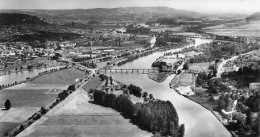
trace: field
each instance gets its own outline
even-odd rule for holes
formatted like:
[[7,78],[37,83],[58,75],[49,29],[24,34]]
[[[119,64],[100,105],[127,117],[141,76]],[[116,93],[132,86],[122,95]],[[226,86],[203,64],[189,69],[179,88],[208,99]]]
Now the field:
[[20,137],[28,136],[30,137],[39,136],[37,137],[46,136],[60,136],[64,137],[79,136],[98,137],[102,136],[111,137],[119,136],[134,137],[145,137],[152,136],[152,134],[145,131],[140,130],[137,126],[132,125],[129,120],[122,117],[119,112],[109,108],[104,107],[90,103],[87,91],[99,87],[99,82],[98,84],[99,79],[96,77],[88,82],[84,87],[79,89],[51,110],[44,116],[22,132],[17,136]]
[[39,107],[47,105],[50,102],[56,98],[56,95],[45,94],[46,91],[49,91],[46,89],[6,89],[1,91],[0,92],[0,104],[4,104],[5,100],[9,99],[11,101],[12,107]]
[[85,77],[85,72],[82,71],[75,68],[69,68],[71,69],[67,69],[55,72],[54,73],[46,74],[35,79],[29,82],[29,83],[38,84],[62,84],[67,85],[74,84],[76,79],[81,79]]
[[179,85],[182,86],[188,86],[189,84],[191,87],[194,82],[194,78],[193,74],[187,73],[182,73],[180,76],[179,81]]
[[[9,131],[22,122],[23,122],[36,112],[40,110],[40,107],[43,107],[47,105],[52,101],[56,99],[57,94],[61,91],[67,88],[70,84],[74,83],[76,78],[81,78],[85,76],[85,73],[75,68],[70,68],[72,69],[64,70],[60,71],[43,75],[33,80],[26,83],[19,84],[6,89],[0,91],[0,104],[4,104],[4,102],[8,99],[11,101],[12,107],[9,111],[0,110],[0,135],[3,135],[4,133]],[[58,89],[57,91],[53,92],[53,89]]]
[[193,63],[189,64],[189,69],[191,70],[195,70],[200,72],[204,71],[208,71],[208,66],[209,68],[210,64],[209,62],[204,62],[206,63]]
[[156,32],[167,31],[165,30],[174,31],[179,31],[183,28],[181,27],[150,27],[151,31]]

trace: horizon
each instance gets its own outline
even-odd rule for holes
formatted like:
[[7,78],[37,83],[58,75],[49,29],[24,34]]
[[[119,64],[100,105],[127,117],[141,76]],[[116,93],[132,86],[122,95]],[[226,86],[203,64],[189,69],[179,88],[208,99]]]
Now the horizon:
[[85,9],[94,9],[103,8],[110,9],[114,8],[137,7],[167,7],[172,8],[178,10],[183,10],[211,14],[222,14],[226,13],[233,14],[251,14],[256,12],[260,12],[260,0],[217,0],[219,1],[213,0],[195,0],[197,1],[191,0],[141,0],[143,1],[133,0],[129,1],[125,0],[109,0],[109,2],[106,0],[94,0],[96,1],[90,0],[53,0],[0,0],[0,10],[62,10]]

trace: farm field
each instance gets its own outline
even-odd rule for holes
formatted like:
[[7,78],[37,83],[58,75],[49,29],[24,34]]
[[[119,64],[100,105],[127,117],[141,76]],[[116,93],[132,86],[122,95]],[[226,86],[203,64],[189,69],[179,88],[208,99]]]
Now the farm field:
[[48,74],[46,74],[35,79],[29,82],[29,83],[38,84],[54,84],[52,85],[58,84],[69,85],[74,84],[76,79],[81,79],[85,77],[85,72],[82,71],[75,68],[71,68],[63,70]]
[[194,82],[194,78],[193,74],[187,73],[182,73],[180,76],[179,81],[179,85],[184,86],[189,86],[190,85],[191,87]]
[[36,136],[40,137],[45,136],[61,136],[65,137],[78,136],[82,136],[87,135],[90,137],[98,137],[102,136],[113,137],[117,136],[136,137],[145,137],[152,136],[152,134],[145,131],[140,130],[137,126],[131,124],[129,120],[122,117],[119,112],[112,109],[93,104],[89,102],[90,99],[86,91],[96,88],[100,85],[96,82],[100,80],[96,77],[90,80],[87,84],[73,93],[66,99],[51,110],[44,116],[22,132],[17,136],[19,137],[32,136],[30,137]]
[[193,63],[189,64],[189,69],[191,70],[195,70],[200,72],[203,71],[208,71],[208,66],[209,68],[210,64],[209,62],[204,62],[206,63]]
[[[28,82],[16,85],[0,91],[0,104],[4,104],[4,103],[8,98],[11,102],[12,107],[9,111],[0,110],[0,135],[3,135],[4,133],[9,131],[23,122],[36,112],[40,111],[40,108],[46,106],[51,102],[56,99],[57,94],[61,91],[67,88],[69,85],[74,83],[76,78],[80,78],[85,76],[85,73],[75,68],[71,68],[67,70],[58,71],[40,76],[33,80]],[[53,89],[58,89],[57,91],[53,92]]]

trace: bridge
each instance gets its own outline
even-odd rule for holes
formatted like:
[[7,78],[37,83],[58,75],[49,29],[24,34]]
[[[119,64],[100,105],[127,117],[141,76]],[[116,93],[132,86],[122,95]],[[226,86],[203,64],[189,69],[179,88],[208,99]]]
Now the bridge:
[[99,72],[107,74],[105,73],[128,73],[126,74],[131,73],[143,74],[154,73],[159,72],[159,70],[157,69],[103,69],[99,70]]

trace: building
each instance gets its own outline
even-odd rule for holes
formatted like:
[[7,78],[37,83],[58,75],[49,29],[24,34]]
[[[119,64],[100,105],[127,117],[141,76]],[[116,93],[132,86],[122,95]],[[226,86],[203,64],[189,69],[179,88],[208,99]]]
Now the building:
[[250,89],[255,90],[260,90],[260,83],[250,83],[249,86]]

